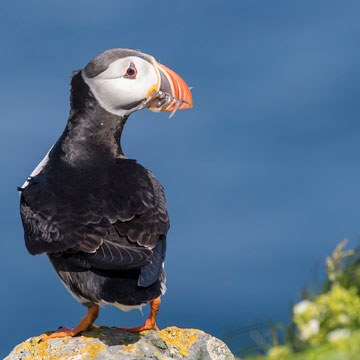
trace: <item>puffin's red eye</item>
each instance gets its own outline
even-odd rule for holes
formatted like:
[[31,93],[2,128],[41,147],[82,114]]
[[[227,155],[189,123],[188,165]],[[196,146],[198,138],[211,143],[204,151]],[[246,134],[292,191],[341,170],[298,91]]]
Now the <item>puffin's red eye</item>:
[[126,71],[125,77],[134,78],[135,78],[137,74],[137,70],[134,64],[132,62]]

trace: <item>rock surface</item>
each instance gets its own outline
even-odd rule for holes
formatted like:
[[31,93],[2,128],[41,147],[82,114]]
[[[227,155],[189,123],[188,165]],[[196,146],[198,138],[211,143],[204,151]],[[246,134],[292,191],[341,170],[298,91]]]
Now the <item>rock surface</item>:
[[234,357],[226,345],[218,339],[199,330],[191,329],[180,329],[176,327],[169,327],[159,331],[145,331],[139,334],[132,334],[106,327],[102,327],[89,331],[83,332],[81,336],[52,339],[43,342],[39,342],[46,334],[31,338],[18,345],[4,360],[81,360],[85,359],[104,360],[140,360],[144,359],[161,360],[181,359],[202,360],[233,360]]

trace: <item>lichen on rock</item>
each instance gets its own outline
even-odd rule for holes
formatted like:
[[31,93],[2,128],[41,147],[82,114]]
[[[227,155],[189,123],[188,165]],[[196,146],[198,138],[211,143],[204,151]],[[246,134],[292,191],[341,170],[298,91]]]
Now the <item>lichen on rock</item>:
[[155,360],[187,359],[200,360],[233,360],[234,357],[226,345],[220,340],[200,330],[192,329],[180,329],[176,327],[169,327],[159,331],[145,331],[139,334],[133,334],[106,327],[101,327],[90,331],[84,332],[80,336],[60,338],[41,341],[47,334],[31,338],[15,347],[5,360],[90,360],[119,360],[123,359],[130,360],[150,359]]

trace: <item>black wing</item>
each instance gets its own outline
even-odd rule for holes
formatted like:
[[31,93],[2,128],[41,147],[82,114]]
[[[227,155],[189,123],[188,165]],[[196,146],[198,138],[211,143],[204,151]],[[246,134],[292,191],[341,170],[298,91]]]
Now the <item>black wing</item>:
[[161,266],[158,259],[164,259],[165,249],[165,240],[169,225],[163,188],[151,173],[133,160],[123,159],[116,159],[111,166],[100,168],[74,171],[63,167],[49,167],[30,180],[29,185],[21,192],[21,213],[24,229],[26,247],[31,254],[50,253],[68,253],[69,259],[84,267],[93,267],[101,269],[126,269],[143,266],[142,276],[144,285],[150,281],[146,277],[153,278]]

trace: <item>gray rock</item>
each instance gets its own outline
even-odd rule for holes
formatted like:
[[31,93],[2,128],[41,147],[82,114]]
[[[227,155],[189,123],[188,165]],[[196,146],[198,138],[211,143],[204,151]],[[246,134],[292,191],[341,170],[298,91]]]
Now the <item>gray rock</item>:
[[199,330],[191,329],[180,329],[176,327],[169,327],[159,331],[145,331],[140,334],[133,334],[105,327],[89,331],[83,332],[81,336],[52,339],[43,342],[39,342],[46,334],[31,338],[15,347],[5,360],[81,360],[85,359],[102,360],[140,360],[144,359],[161,360],[181,359],[198,360],[233,360],[234,357],[226,345],[218,339]]

